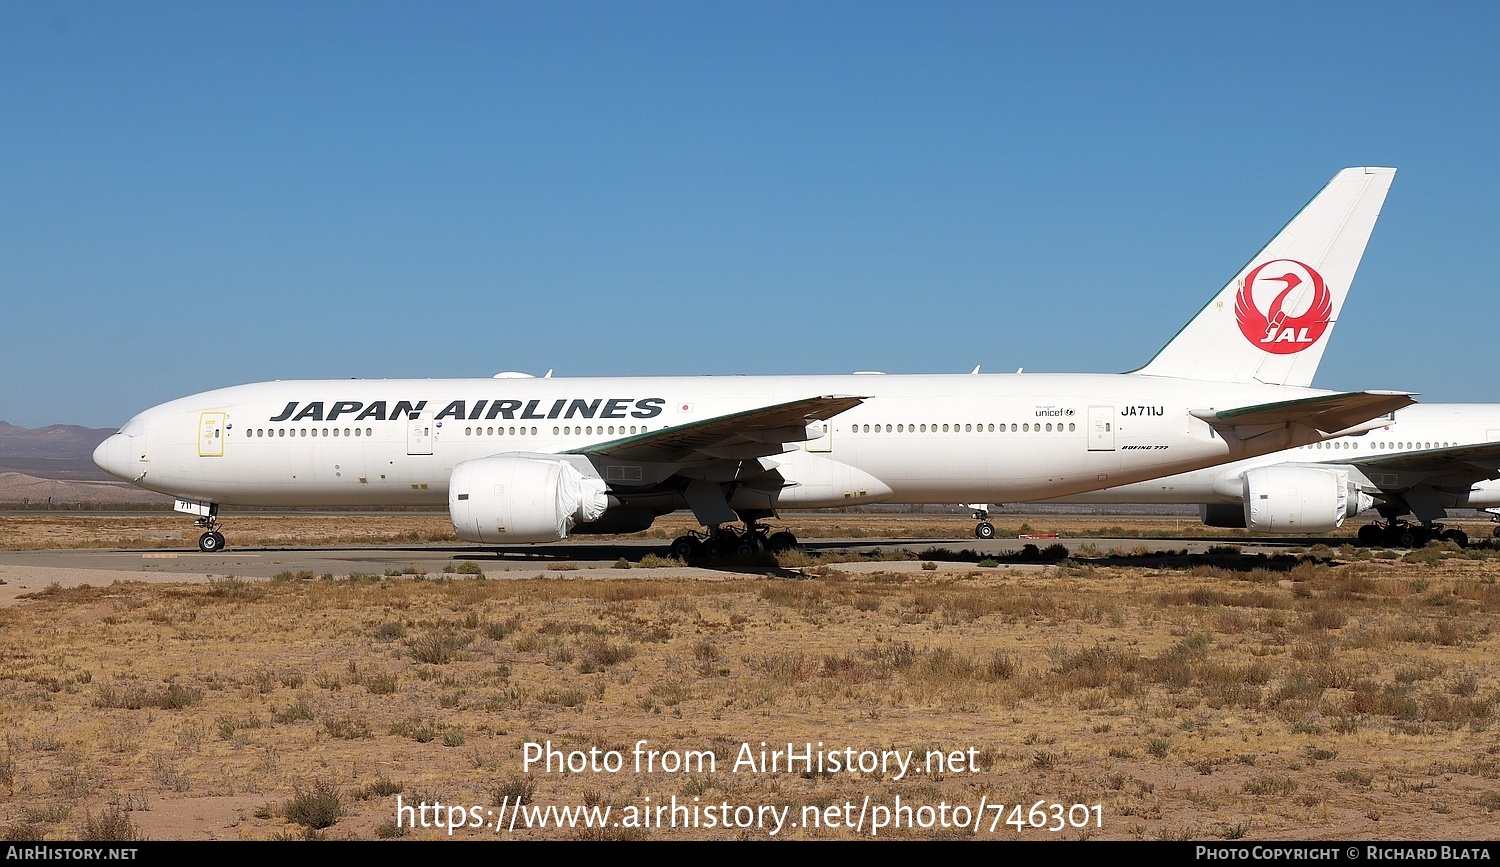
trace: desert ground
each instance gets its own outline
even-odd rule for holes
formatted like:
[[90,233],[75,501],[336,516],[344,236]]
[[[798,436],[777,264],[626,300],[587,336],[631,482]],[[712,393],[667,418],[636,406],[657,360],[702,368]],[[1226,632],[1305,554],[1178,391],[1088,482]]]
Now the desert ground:
[[[802,539],[890,539],[877,556],[823,544],[768,562],[684,567],[640,546],[602,567],[553,559],[516,571],[453,546],[443,515],[237,515],[226,532],[238,547],[398,546],[385,570],[317,573],[289,568],[264,581],[217,573],[186,583],[125,580],[28,590],[0,613],[0,833],[8,839],[764,839],[1493,840],[1500,797],[1499,553],[1488,540],[1465,551],[1446,543],[1415,551],[1359,549],[1334,538],[1265,557],[1223,531],[1204,554],[1185,555],[1169,536],[1190,536],[1191,520],[1039,517],[997,521],[1003,535],[1059,533],[1066,560],[965,554],[971,522],[963,517],[834,515],[791,522]],[[190,549],[196,535],[180,516],[56,514],[0,517],[0,548]],[[403,562],[411,546],[436,547],[438,567]],[[687,526],[656,528],[664,541]]]

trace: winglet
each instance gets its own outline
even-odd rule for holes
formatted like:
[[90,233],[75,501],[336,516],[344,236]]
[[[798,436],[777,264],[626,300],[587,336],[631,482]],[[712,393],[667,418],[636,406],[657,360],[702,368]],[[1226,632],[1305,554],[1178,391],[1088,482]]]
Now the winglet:
[[1396,171],[1392,168],[1362,167],[1341,170],[1236,276],[1222,291],[1137,374],[1229,382],[1254,382],[1305,387],[1311,384]]

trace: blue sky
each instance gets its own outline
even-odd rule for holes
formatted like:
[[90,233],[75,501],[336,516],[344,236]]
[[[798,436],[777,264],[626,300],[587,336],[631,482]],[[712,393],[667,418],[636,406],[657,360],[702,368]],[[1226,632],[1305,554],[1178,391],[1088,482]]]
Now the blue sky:
[[1122,371],[1142,365],[1340,167],[1392,165],[1400,169],[1316,383],[1319,387],[1414,389],[1427,401],[1500,401],[1493,375],[1500,229],[1500,73],[1492,38],[1500,29],[1497,4],[1263,3],[44,3],[0,4],[0,419],[31,427],[58,422],[112,427],[153,403],[213,387],[272,378],[488,376],[503,369],[575,375],[889,372]]

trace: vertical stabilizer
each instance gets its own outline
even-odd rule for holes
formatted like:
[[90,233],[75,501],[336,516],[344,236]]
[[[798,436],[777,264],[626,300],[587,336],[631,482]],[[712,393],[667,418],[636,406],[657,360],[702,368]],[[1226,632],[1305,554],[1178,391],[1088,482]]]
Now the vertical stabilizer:
[[1236,276],[1222,291],[1137,374],[1230,382],[1254,382],[1305,387],[1311,384],[1396,171],[1392,168],[1362,167],[1341,170]]

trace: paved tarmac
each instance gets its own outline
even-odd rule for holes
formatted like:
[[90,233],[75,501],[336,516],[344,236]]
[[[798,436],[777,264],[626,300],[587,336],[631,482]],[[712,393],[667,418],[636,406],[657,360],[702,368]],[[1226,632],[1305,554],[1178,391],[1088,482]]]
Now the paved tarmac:
[[[207,555],[194,549],[63,550],[0,552],[0,607],[15,603],[23,594],[51,586],[107,585],[121,580],[160,583],[199,583],[233,577],[250,580],[268,580],[279,574],[346,577],[352,573],[383,575],[394,569],[438,574],[469,561],[479,566],[490,579],[547,577],[552,579],[697,577],[710,580],[755,575],[793,578],[802,576],[798,569],[747,566],[639,568],[640,559],[651,554],[666,558],[666,542],[658,540],[625,540],[603,544],[555,544],[506,548],[445,545],[228,549]],[[1006,554],[1031,543],[1043,547],[1057,541],[1074,550],[1087,543],[1104,552],[1117,548],[1129,551],[1143,544],[1151,549],[1184,549],[1197,554],[1226,540],[1202,539],[1077,538],[1053,539],[818,539],[803,544],[811,555],[833,550],[873,558],[837,565],[842,572],[922,570],[921,552],[929,548],[968,549],[981,555]],[[1232,542],[1247,553],[1275,551],[1319,541],[1310,539],[1238,540]],[[912,560],[873,560],[876,551],[886,556],[901,550],[913,552]],[[1046,564],[1011,564],[1000,568],[1023,569],[1046,568]],[[952,568],[973,568],[971,563],[952,563]],[[634,568],[620,568],[621,558]]]

